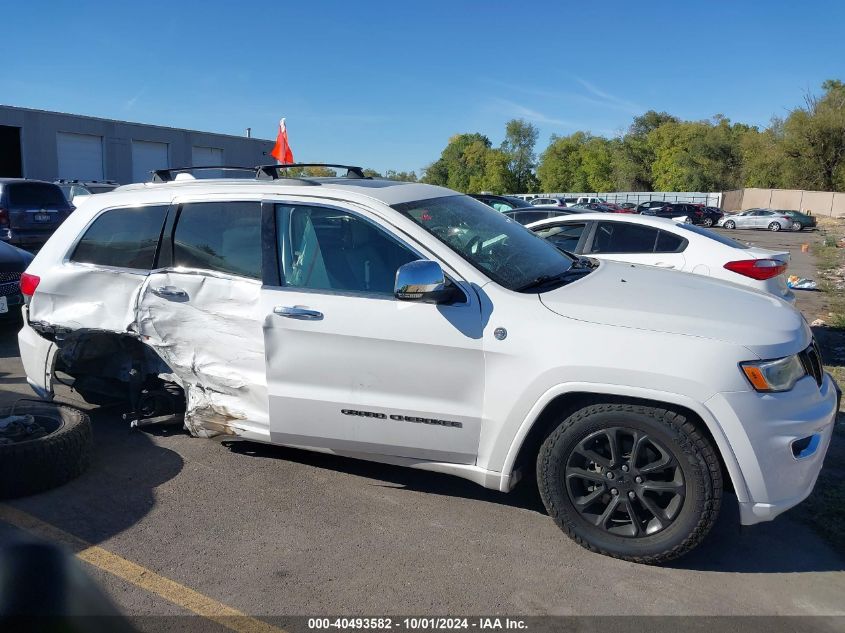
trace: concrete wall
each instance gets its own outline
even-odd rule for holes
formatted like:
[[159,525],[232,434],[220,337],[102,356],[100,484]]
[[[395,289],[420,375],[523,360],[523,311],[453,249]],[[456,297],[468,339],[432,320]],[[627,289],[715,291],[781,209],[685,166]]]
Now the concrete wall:
[[756,207],[778,209],[808,211],[816,215],[839,217],[845,217],[845,192],[827,192],[815,191],[751,188],[722,192],[723,208],[729,211],[738,211]]
[[169,144],[169,164],[160,167],[177,167],[192,166],[192,146],[202,146],[222,149],[225,164],[236,166],[251,166],[274,163],[274,159],[268,155],[273,146],[273,141],[267,140],[133,123],[0,105],[0,125],[21,127],[23,177],[52,181],[58,178],[57,132],[64,132],[95,135],[103,137],[104,177],[125,184],[132,182],[132,163],[131,146],[132,140],[153,141]]

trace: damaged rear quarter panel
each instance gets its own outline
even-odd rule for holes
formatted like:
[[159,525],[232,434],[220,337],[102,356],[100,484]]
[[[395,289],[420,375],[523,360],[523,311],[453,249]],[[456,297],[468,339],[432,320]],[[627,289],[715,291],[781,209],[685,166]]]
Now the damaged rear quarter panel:
[[[268,434],[268,408],[263,335],[259,301],[261,282],[205,271],[175,270],[150,274],[140,291],[137,307],[135,325],[141,341],[153,348],[171,369],[175,379],[185,391],[187,400],[185,425],[194,436],[208,437],[222,434],[241,435],[247,432],[253,439]],[[166,285],[186,291],[187,298],[162,297],[154,291]]]

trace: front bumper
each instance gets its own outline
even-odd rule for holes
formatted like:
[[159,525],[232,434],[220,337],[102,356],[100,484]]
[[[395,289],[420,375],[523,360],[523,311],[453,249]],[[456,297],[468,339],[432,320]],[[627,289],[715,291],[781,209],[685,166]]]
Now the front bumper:
[[748,525],[770,520],[804,500],[811,493],[822,466],[832,435],[841,396],[840,390],[830,375],[825,372],[821,387],[809,375],[800,380],[790,392],[765,394],[749,391],[716,394],[705,403],[720,424],[729,442],[744,480],[745,492],[738,491],[741,524]]

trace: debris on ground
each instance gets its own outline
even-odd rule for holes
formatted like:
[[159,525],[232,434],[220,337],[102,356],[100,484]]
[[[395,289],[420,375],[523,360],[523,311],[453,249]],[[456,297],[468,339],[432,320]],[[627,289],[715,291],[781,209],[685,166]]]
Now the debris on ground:
[[34,415],[10,415],[0,419],[0,444],[9,444],[26,439],[33,439],[41,436],[45,434],[44,428],[35,421]]
[[812,327],[823,327],[827,325],[825,321],[821,319],[816,319],[809,325]]
[[787,281],[787,285],[790,289],[811,290],[817,290],[817,283],[814,281],[806,278],[802,278],[794,275],[788,277]]

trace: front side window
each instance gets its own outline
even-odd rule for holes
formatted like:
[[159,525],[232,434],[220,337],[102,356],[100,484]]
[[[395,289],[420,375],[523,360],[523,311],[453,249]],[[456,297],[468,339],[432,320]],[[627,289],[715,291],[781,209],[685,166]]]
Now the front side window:
[[[405,264],[420,259],[418,255],[372,223],[352,213],[337,209],[321,207],[278,204],[275,209],[279,238],[279,256],[283,285],[287,287],[357,293],[373,293],[393,296],[397,269]],[[479,201],[492,213],[497,213]]]
[[499,213],[469,196],[456,195],[392,205],[394,209],[414,222],[446,245],[480,271],[504,287],[513,290],[520,290],[540,278],[560,275],[571,269],[574,261],[551,244],[503,214]]
[[591,253],[653,253],[658,234],[658,230],[650,227],[633,224],[614,222],[599,222],[597,226],[591,249]]
[[77,245],[69,260],[74,262],[133,269],[150,270],[153,266],[167,210],[167,205],[161,205],[107,210],[94,220]]
[[173,266],[222,272],[261,280],[261,207],[259,202],[238,202],[223,201],[184,204],[180,210],[173,238]]

